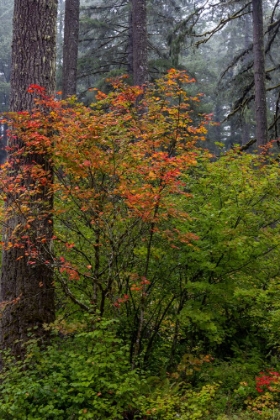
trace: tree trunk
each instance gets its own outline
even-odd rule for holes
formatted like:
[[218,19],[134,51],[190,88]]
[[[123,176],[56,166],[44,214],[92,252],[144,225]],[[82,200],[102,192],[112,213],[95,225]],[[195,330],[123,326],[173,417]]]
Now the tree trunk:
[[4,164],[7,158],[7,154],[6,150],[7,144],[7,133],[8,127],[6,123],[2,124],[1,125],[1,131],[0,150],[0,165]]
[[[64,30],[65,8],[65,1],[63,0],[58,0],[58,6],[57,27],[57,34],[56,61],[60,72],[61,70],[61,76],[60,80],[56,80],[62,84],[62,78],[63,56],[63,46]],[[62,89],[61,85],[58,90]]]
[[[241,120],[242,140],[242,146],[245,146],[250,140],[250,124],[246,121],[246,116],[243,109],[243,113],[241,113]],[[251,28],[250,15],[246,14],[245,13],[244,20],[244,50],[248,50],[250,46],[250,40]],[[249,55],[247,54],[244,59],[243,62],[244,66],[245,64],[247,65],[249,61]]]
[[63,56],[63,63],[62,86],[62,94],[63,98],[76,94],[77,76],[78,43],[79,41],[79,18],[80,0],[66,0],[65,5],[64,33]]
[[133,45],[133,85],[141,85],[147,82],[148,77],[147,60],[147,23],[146,0],[132,0],[132,27],[133,35],[132,33]]
[[264,46],[263,23],[263,19],[262,0],[252,0],[253,28],[253,44],[254,66],[255,97],[256,132],[257,146],[261,146],[267,144],[267,116],[266,99],[265,76],[265,61]]
[[[22,190],[28,192],[30,199],[29,205],[32,212],[37,215],[27,228],[20,213],[11,214],[8,209],[15,201],[20,199],[19,192],[12,190],[7,198],[6,213],[6,221],[3,234],[4,248],[2,258],[2,270],[0,286],[0,298],[4,308],[1,321],[1,348],[10,348],[14,355],[22,357],[24,353],[22,345],[29,337],[29,333],[34,333],[36,337],[43,338],[45,334],[43,324],[54,321],[54,302],[53,269],[43,262],[48,259],[52,235],[52,207],[53,201],[51,187],[45,187],[39,192],[34,192],[34,181],[30,175],[29,179],[22,179]],[[33,95],[26,91],[31,84],[36,84],[45,88],[47,93],[55,93],[55,60],[57,0],[15,0],[14,11],[14,27],[13,32],[11,86],[10,110],[15,112],[25,110],[31,111],[33,107]],[[10,173],[11,179],[27,167],[38,165],[44,170],[49,171],[49,177],[52,177],[48,156],[38,154],[20,155],[17,162],[13,159],[12,152],[8,157],[11,169]],[[20,150],[23,144],[19,138],[12,138],[9,145]],[[30,247],[34,249],[39,257],[35,264],[30,265]],[[12,247],[19,239],[20,246]],[[15,236],[15,231],[19,232],[20,238]],[[44,241],[38,240],[44,237]]]
[[132,2],[130,2],[130,6],[128,16],[128,35],[127,54],[127,72],[133,82],[133,32],[132,13]]

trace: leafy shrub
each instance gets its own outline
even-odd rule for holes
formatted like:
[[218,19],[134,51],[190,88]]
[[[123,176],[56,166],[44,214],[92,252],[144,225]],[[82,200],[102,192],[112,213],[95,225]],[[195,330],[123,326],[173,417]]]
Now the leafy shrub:
[[32,420],[51,419],[57,420],[62,419],[123,419],[126,411],[135,411],[140,402],[139,390],[143,383],[136,371],[132,371],[128,362],[127,349],[121,340],[114,336],[115,321],[101,321],[93,331],[84,331],[57,341],[45,351],[41,352],[35,342],[30,341],[26,362],[17,362],[13,364],[10,358],[6,360],[8,367],[1,372],[0,397],[0,419],[28,419]]
[[152,420],[172,420],[176,418],[183,420],[194,420],[210,418],[216,393],[219,386],[218,384],[206,385],[199,390],[195,390],[183,387],[183,383],[175,384],[167,379],[166,380],[158,383],[147,398],[144,404],[145,409],[142,408],[143,417]]

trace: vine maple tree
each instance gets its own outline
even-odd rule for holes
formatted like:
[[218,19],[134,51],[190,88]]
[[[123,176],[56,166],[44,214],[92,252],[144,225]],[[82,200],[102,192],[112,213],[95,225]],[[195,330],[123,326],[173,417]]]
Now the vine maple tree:
[[[188,97],[186,86],[194,81],[186,73],[170,70],[166,76],[145,88],[126,85],[124,77],[111,80],[112,90],[108,95],[96,90],[96,101],[89,108],[73,100],[59,101],[46,95],[43,89],[33,85],[29,90],[38,97],[36,107],[32,113],[24,112],[10,114],[12,129],[10,136],[20,136],[24,147],[11,151],[16,161],[23,154],[32,157],[33,153],[47,155],[52,172],[33,162],[22,167],[20,172],[13,176],[9,162],[4,165],[1,175],[1,190],[4,201],[10,191],[18,191],[17,198],[9,204],[9,211],[20,215],[22,222],[14,231],[8,247],[20,247],[29,241],[28,264],[35,267],[39,262],[55,268],[57,281],[70,299],[86,311],[99,312],[101,316],[109,310],[119,315],[123,310],[131,313],[133,334],[132,358],[139,354],[144,331],[148,324],[144,314],[153,307],[154,314],[153,327],[156,331],[175,298],[175,292],[170,284],[161,284],[158,274],[165,247],[176,247],[177,242],[192,244],[196,236],[179,228],[171,220],[189,218],[180,205],[180,198],[189,196],[186,183],[180,175],[195,164],[201,152],[196,146],[196,141],[204,139],[209,116],[197,116],[195,123],[191,105],[199,100],[199,96]],[[34,207],[34,202],[44,188],[56,195],[53,216],[55,223],[55,233],[48,257],[43,260],[39,251],[47,238],[34,231],[35,221],[43,217],[44,209],[40,203]],[[32,186],[30,190],[22,180],[27,178]],[[166,292],[159,298],[159,291],[162,287]],[[33,203],[30,207],[31,194]]]

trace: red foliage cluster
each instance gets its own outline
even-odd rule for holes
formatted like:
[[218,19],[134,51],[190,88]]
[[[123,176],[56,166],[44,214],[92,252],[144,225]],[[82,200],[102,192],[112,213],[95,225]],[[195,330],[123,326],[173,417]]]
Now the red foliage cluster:
[[[278,390],[275,386],[280,384],[280,373],[276,371],[269,370],[266,372],[260,372],[260,376],[256,377],[256,388],[257,392],[261,393],[265,390],[274,391],[274,392]],[[280,387],[279,390],[280,392]]]

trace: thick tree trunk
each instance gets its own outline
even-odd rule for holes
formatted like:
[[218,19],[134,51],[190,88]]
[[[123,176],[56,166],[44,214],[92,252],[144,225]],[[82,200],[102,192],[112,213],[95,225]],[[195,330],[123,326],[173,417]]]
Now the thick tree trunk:
[[66,0],[65,5],[64,35],[63,54],[63,64],[62,87],[62,94],[63,98],[76,94],[77,76],[78,43],[79,41],[79,16],[80,0]]
[[133,35],[132,33],[133,47],[133,85],[141,85],[147,82],[148,75],[147,60],[147,21],[146,0],[132,0],[132,27]]
[[255,98],[256,133],[257,145],[260,146],[267,144],[267,116],[266,99],[265,76],[265,61],[264,46],[263,23],[263,19],[262,0],[252,0],[253,28],[253,43],[254,65]]
[[31,84],[37,84],[46,88],[49,93],[55,93],[55,79],[56,65],[55,61],[57,0],[15,0],[14,10],[12,54],[11,88],[10,111],[30,110],[33,105],[33,97],[26,91]]
[[[28,227],[23,226],[25,222],[20,214],[8,212],[10,205],[20,198],[18,192],[12,190],[8,198],[6,209],[6,220],[3,239],[4,243],[0,289],[0,299],[4,307],[1,322],[1,348],[10,348],[15,355],[22,356],[24,352],[21,343],[27,341],[30,331],[40,338],[44,337],[43,324],[54,320],[54,302],[53,269],[43,262],[48,259],[52,235],[52,190],[46,186],[39,192],[32,194],[32,177],[28,179],[23,179],[22,184],[23,190],[28,191],[30,199],[29,205],[32,212],[37,215]],[[55,93],[55,60],[57,0],[15,0],[14,11],[14,26],[12,50],[11,96],[10,109],[15,112],[25,110],[31,110],[33,106],[33,96],[27,90],[32,83],[44,87],[48,93]],[[26,156],[22,154],[16,163],[11,154],[8,158],[11,165],[11,177],[20,172],[24,167],[38,165],[44,170],[49,171],[49,177],[52,177],[47,156],[34,154]],[[30,247],[34,250],[39,258],[35,264],[30,264]],[[19,148],[23,146],[21,139],[12,139],[10,145]],[[20,240],[21,247],[10,246]],[[20,239],[15,238],[15,231],[19,232]]]

